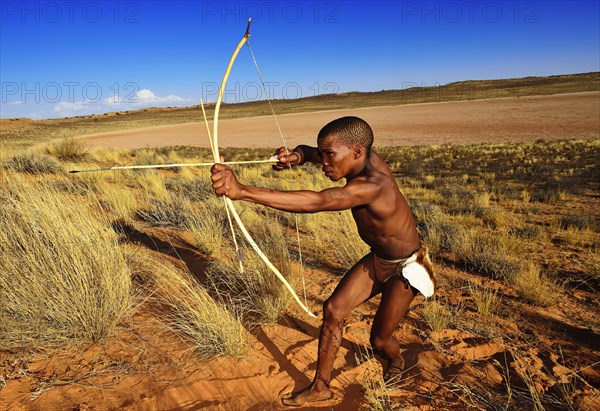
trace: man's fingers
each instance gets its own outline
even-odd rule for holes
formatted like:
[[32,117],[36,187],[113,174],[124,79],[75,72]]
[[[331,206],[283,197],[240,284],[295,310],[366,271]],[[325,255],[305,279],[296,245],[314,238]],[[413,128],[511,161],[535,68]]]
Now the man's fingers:
[[227,191],[231,189],[230,184],[230,179],[233,178],[233,173],[229,167],[225,165],[216,163],[211,168],[211,175],[212,187],[215,193],[219,196],[227,195]]
[[281,170],[289,168],[286,165],[279,163],[272,165],[273,169],[277,171],[281,171]]
[[276,150],[274,154],[275,155],[279,157],[282,155],[288,154],[287,153],[287,151],[285,147],[281,147],[277,149]]
[[222,172],[214,170],[216,171],[211,170],[212,174],[211,175],[211,179],[213,182],[213,183],[223,178]]
[[284,147],[281,147],[275,151],[279,162],[273,165],[273,169],[277,171],[282,171],[280,170],[286,169],[293,165],[294,165],[294,160],[296,159],[296,155],[294,153],[290,153],[290,151]]
[[215,192],[218,196],[221,196],[225,194],[227,190],[226,185],[226,179],[223,174],[224,173],[219,172],[215,174],[214,173],[211,177],[212,181],[212,187]]
[[276,154],[281,164],[282,163],[286,164],[289,160],[289,152],[285,147],[281,147],[277,150]]
[[224,170],[231,169],[226,165],[218,163],[216,163],[211,166],[211,173],[213,174],[221,172],[223,172]]
[[[221,177],[219,177],[217,175],[213,175],[212,178],[213,183],[212,184],[213,188],[217,188],[222,187],[225,183],[225,178]],[[217,177],[216,179],[215,176],[217,176]]]
[[215,194],[219,196],[222,196],[226,194],[226,190],[223,188],[214,188]]

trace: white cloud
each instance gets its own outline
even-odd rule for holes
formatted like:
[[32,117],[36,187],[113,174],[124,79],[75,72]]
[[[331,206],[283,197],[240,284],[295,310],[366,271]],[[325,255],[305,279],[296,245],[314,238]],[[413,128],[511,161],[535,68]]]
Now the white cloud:
[[80,101],[70,102],[62,101],[64,102],[60,102],[54,106],[54,112],[65,116],[80,113],[83,111],[86,111],[90,109],[90,103],[84,101]]
[[153,105],[160,105],[185,102],[189,102],[193,100],[187,99],[175,95],[157,96],[155,93],[148,89],[142,89],[136,92],[135,96],[124,100],[117,96],[104,99],[104,103],[109,106],[119,106],[122,108],[132,108]]
[[149,89],[141,89],[132,96],[123,98],[117,95],[106,98],[96,102],[88,101],[61,101],[54,105],[53,110],[56,116],[65,117],[69,116],[95,114],[112,111],[118,111],[133,110],[145,107],[154,106],[183,105],[180,103],[188,103],[194,100],[184,98],[174,95],[158,96]]
[[142,89],[137,92],[137,97],[140,99],[150,100],[154,100],[158,98],[157,97],[151,90],[147,89]]

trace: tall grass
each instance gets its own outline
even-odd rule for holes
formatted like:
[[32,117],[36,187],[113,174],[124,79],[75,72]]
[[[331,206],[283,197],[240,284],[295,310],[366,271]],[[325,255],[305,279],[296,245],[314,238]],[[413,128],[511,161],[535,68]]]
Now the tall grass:
[[529,263],[528,265],[515,273],[511,278],[513,285],[521,296],[527,301],[535,305],[542,306],[548,306],[556,302],[562,293],[562,285],[556,281],[543,274],[539,266],[533,263]]
[[359,236],[355,223],[349,210],[338,212],[332,212],[309,215],[302,215],[299,219],[301,229],[307,232],[310,236],[311,240],[307,247],[309,247],[311,257],[319,262],[330,264],[332,260],[343,269],[348,269],[370,251],[369,248]]
[[461,303],[454,305],[443,303],[441,298],[435,298],[426,304],[423,309],[423,315],[426,322],[433,331],[440,331],[448,328],[453,325],[457,325],[460,321],[460,319],[465,309],[465,305]]
[[340,213],[328,213],[325,225],[329,227],[334,227],[337,232],[337,236],[331,240],[334,258],[344,267],[348,268],[352,266],[370,251],[369,247],[360,237],[353,218],[351,212],[348,210]]
[[[196,246],[210,261],[207,271],[193,273],[199,278],[156,257],[147,260],[142,270],[133,263],[133,274],[144,271],[152,297],[149,307],[171,330],[190,342],[202,358],[216,355],[243,356],[247,347],[241,322],[274,322],[292,299],[285,288],[241,240],[245,271],[240,274],[221,199],[214,196],[207,173],[200,171],[174,175],[172,171],[135,171],[78,175],[71,180],[59,175],[13,176],[13,169],[37,173],[46,172],[42,164],[47,160],[63,166],[48,155],[26,153],[27,167],[2,170],[1,210],[0,339],[1,347],[20,341],[69,337],[100,339],[125,315],[114,295],[120,295],[127,308],[128,267],[122,260],[136,260],[136,254],[123,257],[105,216],[124,220],[143,232],[146,226],[140,220],[170,229],[152,229],[157,233],[181,231],[180,239]],[[527,303],[543,306],[570,297],[553,278],[574,273],[592,290],[597,290],[599,272],[597,218],[583,210],[582,215],[558,217],[571,208],[553,204],[575,199],[577,182],[593,181],[598,143],[588,142],[542,144],[389,148],[388,153],[395,167],[393,171],[410,201],[421,235],[439,262],[497,279]],[[358,235],[350,212],[298,215],[304,258],[320,268],[348,268],[369,250]],[[468,285],[468,301],[477,315],[453,298],[461,290],[445,291],[423,307],[423,316],[430,329],[465,328],[466,321],[478,321],[477,338],[503,335],[497,314],[504,301],[483,282],[483,286]],[[253,237],[292,284],[297,284],[297,266],[291,262],[296,237],[294,215],[250,204],[235,203]],[[266,167],[238,167],[241,182],[289,190],[302,188],[320,190],[331,185],[316,168],[308,166],[276,174]],[[170,162],[200,155],[193,148],[92,153],[85,159],[101,163]],[[364,382],[373,408],[389,406],[386,388],[374,372]],[[569,195],[541,197],[539,190],[569,187]],[[554,250],[565,250],[581,259],[570,258],[559,264]],[[230,158],[249,159],[251,150],[231,150]],[[467,403],[468,391],[452,391]],[[546,187],[542,182],[551,176],[552,184]],[[13,158],[13,153],[2,156],[3,161]],[[571,171],[560,170],[567,162]],[[548,266],[548,275],[539,269]],[[522,264],[535,259],[535,265]]]
[[[278,319],[282,311],[290,304],[292,297],[279,279],[269,270],[252,249],[243,247],[242,251],[244,271],[240,272],[238,263],[235,258],[235,253],[230,248],[226,254],[229,258],[213,261],[206,273],[215,294],[219,295],[224,303],[231,307],[237,307],[238,311],[250,314],[249,320],[254,321],[272,323]],[[287,264],[275,258],[271,260],[294,289],[298,279],[298,274],[295,269],[291,269],[288,256]]]
[[[202,202],[215,197],[208,174],[197,177],[192,175],[187,178],[181,178],[182,174],[187,174],[186,172],[182,172],[177,178],[170,179],[165,182],[167,188],[177,195],[182,196],[191,201],[197,201]],[[192,171],[189,168],[185,170]]]
[[171,194],[167,192],[162,198],[151,198],[149,207],[138,210],[137,214],[139,218],[156,226],[168,226],[183,229],[189,227],[192,222],[191,214],[192,210],[190,202],[184,198]]
[[219,255],[224,246],[224,232],[229,232],[230,228],[225,223],[225,212],[223,200],[213,197],[202,203],[197,203],[193,205],[192,211],[188,222],[187,223],[187,228],[193,235],[196,247],[201,251],[209,255],[215,257]]
[[6,328],[0,335],[0,344],[5,345],[16,344],[29,340],[54,340],[73,337],[97,341],[108,335],[126,314],[129,307],[130,275],[125,256],[119,248],[117,236],[103,216],[91,208],[89,202],[79,197],[63,193],[46,182],[28,182],[17,176],[11,176],[7,181],[7,188],[0,193],[0,220],[2,228],[0,232],[0,300],[2,304],[0,312],[0,322]]
[[83,159],[87,154],[89,150],[83,141],[83,140],[72,138],[64,138],[58,141],[50,143],[46,148],[46,153],[61,160],[65,160],[74,161]]
[[475,303],[476,307],[478,313],[484,315],[491,315],[497,313],[499,309],[501,303],[501,299],[497,295],[499,290],[492,290],[487,288],[481,287],[471,282],[469,285],[469,291]]
[[248,352],[249,346],[245,333],[245,329],[240,321],[242,313],[228,308],[213,299],[206,290],[198,282],[189,271],[179,269],[165,261],[160,261],[147,255],[137,253],[133,258],[133,266],[137,274],[143,276],[153,295],[154,306],[153,310],[156,316],[170,329],[192,344],[197,355],[202,358],[211,358],[217,356],[228,356],[241,359]]
[[393,388],[384,380],[381,368],[379,367],[372,351],[366,344],[364,344],[365,349],[364,351],[359,348],[359,352],[355,354],[355,359],[358,365],[364,366],[365,370],[360,382],[362,386],[365,400],[370,410],[377,411],[389,411],[400,410],[392,400],[388,392]]
[[114,185],[106,183],[97,185],[101,196],[100,202],[105,210],[118,220],[128,221],[133,218],[138,207],[137,199],[132,191],[119,185]]
[[40,173],[57,174],[61,174],[65,172],[64,167],[55,159],[49,156],[31,151],[24,151],[13,154],[4,160],[2,166],[6,169],[19,172],[34,174]]
[[516,273],[520,270],[521,265],[515,256],[515,251],[519,244],[509,236],[496,233],[491,233],[472,229],[467,231],[458,246],[453,253],[457,261],[464,263],[467,267],[474,270],[479,273],[488,275],[494,278],[504,279],[508,278]]

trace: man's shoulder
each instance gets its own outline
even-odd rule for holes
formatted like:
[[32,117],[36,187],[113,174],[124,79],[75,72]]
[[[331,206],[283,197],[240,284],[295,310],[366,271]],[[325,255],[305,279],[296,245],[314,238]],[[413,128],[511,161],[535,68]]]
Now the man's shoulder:
[[374,169],[373,172],[368,175],[368,178],[372,183],[387,187],[390,186],[397,187],[397,184],[394,178],[389,174],[383,170]]
[[392,173],[390,168],[388,164],[384,161],[382,157],[374,151],[371,151],[370,156],[370,162],[374,169],[390,177],[392,177]]
[[373,196],[371,202],[384,201],[388,201],[390,195],[394,197],[400,192],[394,179],[381,172],[376,171],[366,175],[358,177],[350,181],[348,181],[344,188],[349,194],[356,195],[360,193],[367,194]]
[[371,184],[379,186],[393,184],[391,185],[396,185],[395,180],[390,176],[376,169],[371,169],[367,174],[358,176],[347,182],[346,185],[347,186],[354,184]]

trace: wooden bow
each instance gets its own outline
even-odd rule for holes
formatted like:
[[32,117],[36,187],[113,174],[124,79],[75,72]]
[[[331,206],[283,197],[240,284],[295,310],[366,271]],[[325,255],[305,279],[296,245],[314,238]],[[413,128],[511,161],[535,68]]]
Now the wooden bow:
[[[261,259],[278,278],[292,295],[297,304],[311,317],[316,317],[302,301],[288,282],[278,269],[274,266],[253,239],[245,227],[239,215],[234,206],[233,202],[228,197],[224,196],[225,202],[225,206],[234,218],[241,231],[248,242]],[[230,60],[222,80],[214,112],[212,140],[212,146],[214,159],[215,163],[221,163],[218,142],[218,117],[224,91],[233,64],[239,52],[250,36],[249,29],[250,29],[251,19],[249,19],[247,28],[245,34],[238,44]]]

